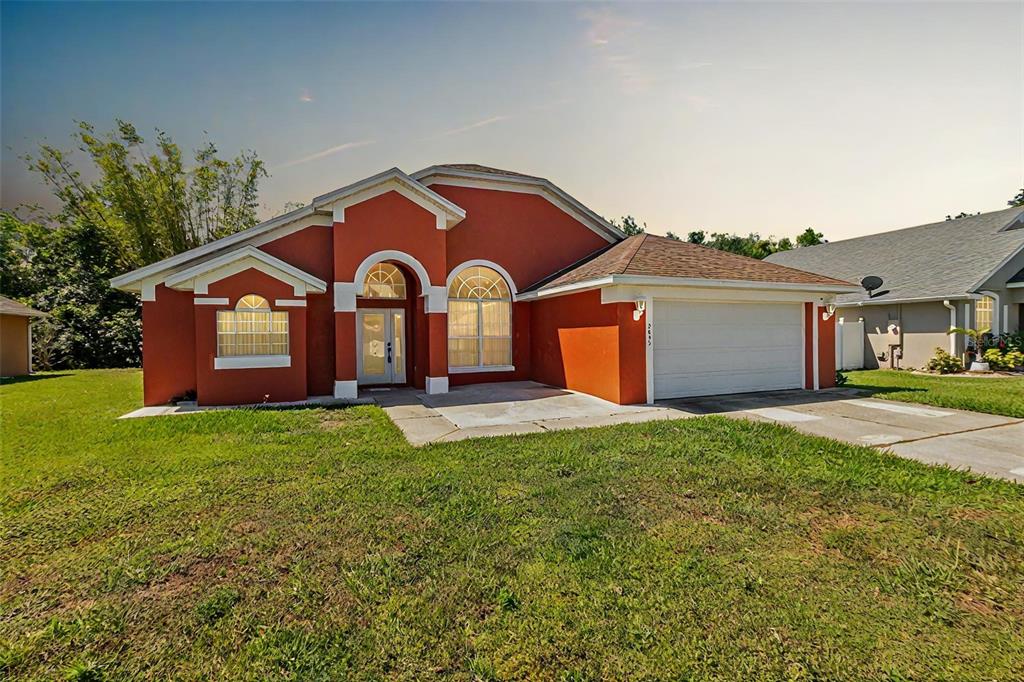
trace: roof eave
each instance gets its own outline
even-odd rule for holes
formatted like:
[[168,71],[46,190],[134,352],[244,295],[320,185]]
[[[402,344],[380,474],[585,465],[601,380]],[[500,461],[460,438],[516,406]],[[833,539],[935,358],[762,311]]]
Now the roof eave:
[[862,290],[859,286],[847,284],[772,282],[745,280],[712,279],[618,274],[614,274],[578,282],[530,291],[520,295],[521,301],[583,291],[591,289],[617,285],[652,286],[672,286],[697,288],[751,289],[812,292],[818,294],[838,295],[844,293],[852,293]]

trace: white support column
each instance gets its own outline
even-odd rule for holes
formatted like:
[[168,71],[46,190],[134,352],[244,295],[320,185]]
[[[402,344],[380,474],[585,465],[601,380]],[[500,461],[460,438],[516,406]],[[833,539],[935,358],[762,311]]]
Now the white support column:
[[440,394],[447,393],[449,389],[448,384],[448,377],[428,377],[426,379],[426,394]]
[[813,390],[820,390],[819,361],[819,328],[821,317],[821,307],[815,301],[813,304],[814,313],[812,316],[812,353],[813,361],[812,365],[813,373]]
[[349,380],[347,381],[335,381],[334,388],[334,398],[337,399],[355,400],[358,396],[358,388],[356,380]]
[[[949,328],[950,331],[956,328],[956,309],[955,305],[950,303],[949,300],[944,300],[943,305],[950,311],[949,318],[950,325]],[[956,346],[957,348],[956,334],[950,333],[949,335],[949,351],[950,355],[956,356]]]
[[654,371],[654,335],[653,312],[653,297],[648,295],[645,299],[645,310],[643,314],[645,329],[645,353],[646,375],[646,388],[647,404],[653,404],[655,400]]

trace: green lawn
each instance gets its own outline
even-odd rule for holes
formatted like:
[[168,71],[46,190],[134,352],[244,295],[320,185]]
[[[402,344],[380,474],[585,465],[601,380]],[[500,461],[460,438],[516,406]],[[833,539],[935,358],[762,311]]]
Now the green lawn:
[[922,375],[904,371],[881,370],[843,372],[849,378],[845,386],[870,390],[878,398],[927,404],[937,406],[1024,418],[1024,377],[969,377],[946,375]]
[[140,375],[132,370],[53,375],[0,387],[3,444],[0,474],[0,676],[15,679],[379,679],[642,678],[779,680],[1020,680],[1024,655],[1024,487],[931,467],[767,424],[711,417],[410,448],[381,410],[367,406],[334,410],[245,411],[114,421],[140,401]]

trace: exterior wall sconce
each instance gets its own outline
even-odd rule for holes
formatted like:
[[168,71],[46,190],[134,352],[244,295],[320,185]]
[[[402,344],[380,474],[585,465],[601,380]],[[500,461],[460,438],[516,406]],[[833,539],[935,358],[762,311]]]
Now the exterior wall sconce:
[[646,308],[646,300],[637,300],[633,303],[635,304],[635,309],[633,312],[633,317],[634,321],[639,321],[641,317],[644,313]]
[[837,307],[834,303],[830,303],[825,306],[825,310],[822,314],[822,320],[825,321],[829,320],[830,318],[834,316],[837,309]]

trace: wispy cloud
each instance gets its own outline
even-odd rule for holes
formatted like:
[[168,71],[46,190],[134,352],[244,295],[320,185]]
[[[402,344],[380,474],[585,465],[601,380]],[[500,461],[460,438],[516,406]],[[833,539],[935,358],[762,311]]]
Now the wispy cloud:
[[374,144],[376,140],[361,140],[363,141],[348,142],[328,148],[300,158],[291,160],[274,167],[277,169],[282,169],[292,167],[329,156],[345,151]]
[[442,132],[428,139],[451,136],[488,126],[512,118],[510,115],[496,115],[467,125]]
[[635,93],[646,89],[659,78],[643,62],[639,57],[637,47],[643,42],[638,39],[637,33],[646,28],[642,22],[622,15],[606,7],[598,9],[588,8],[579,13],[585,24],[585,41],[595,52],[608,70],[614,74],[625,92]]
[[300,92],[299,101],[307,103],[315,101],[311,93],[308,88],[303,88]]
[[696,70],[711,67],[713,64],[710,62],[685,62],[680,64],[676,67],[678,70],[683,71]]

